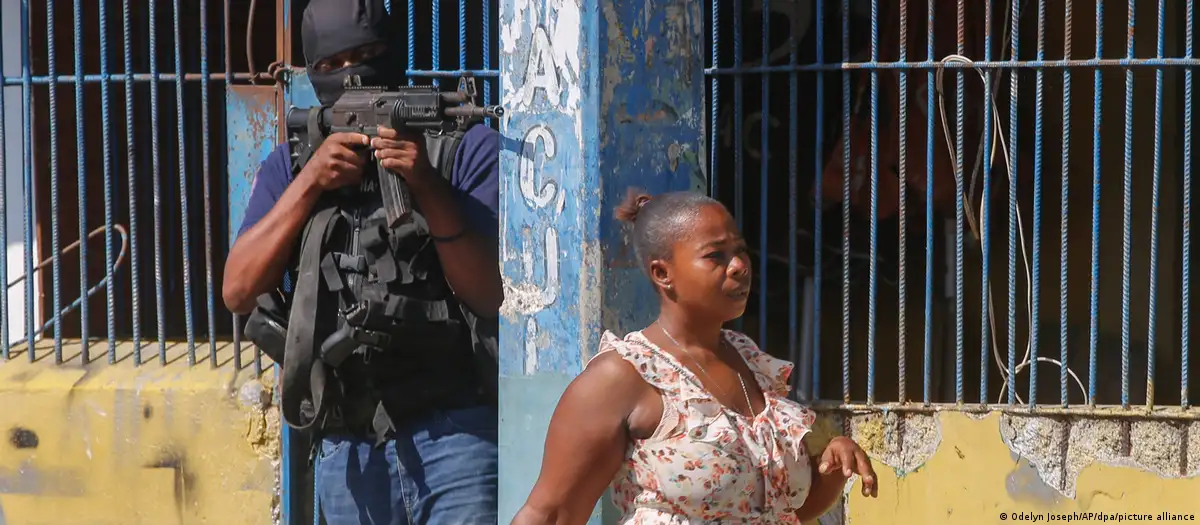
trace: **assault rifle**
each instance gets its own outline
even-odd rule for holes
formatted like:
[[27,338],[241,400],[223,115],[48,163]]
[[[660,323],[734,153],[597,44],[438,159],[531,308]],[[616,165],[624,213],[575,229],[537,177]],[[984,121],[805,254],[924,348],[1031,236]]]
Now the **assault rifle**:
[[[462,135],[470,125],[484,118],[500,118],[505,111],[499,105],[476,105],[477,91],[474,77],[461,77],[456,91],[441,91],[437,86],[408,86],[397,88],[363,86],[358,75],[350,75],[344,82],[345,92],[333,105],[310,108],[291,108],[286,115],[287,134],[294,171],[298,171],[311,157],[326,137],[334,133],[347,132],[376,137],[378,125],[404,132],[420,132],[424,134],[428,156],[434,169],[446,174],[453,164],[454,154]],[[376,174],[389,229],[408,220],[412,207],[408,190],[402,178],[379,165],[380,161],[376,160]]]

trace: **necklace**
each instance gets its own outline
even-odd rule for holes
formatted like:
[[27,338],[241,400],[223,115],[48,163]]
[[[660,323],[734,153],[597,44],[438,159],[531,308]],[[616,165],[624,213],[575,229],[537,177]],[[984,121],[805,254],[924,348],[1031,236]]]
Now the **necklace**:
[[[694,357],[688,349],[679,344],[677,340],[660,323],[658,326],[665,336],[697,365],[702,373],[715,385],[720,389],[720,384],[710,375],[700,361]],[[751,417],[754,417],[754,409],[749,397],[747,388],[740,372],[734,370],[737,377],[746,402],[747,412]],[[722,392],[728,397],[732,397],[727,390],[721,388]],[[723,336],[720,344],[725,345]]]

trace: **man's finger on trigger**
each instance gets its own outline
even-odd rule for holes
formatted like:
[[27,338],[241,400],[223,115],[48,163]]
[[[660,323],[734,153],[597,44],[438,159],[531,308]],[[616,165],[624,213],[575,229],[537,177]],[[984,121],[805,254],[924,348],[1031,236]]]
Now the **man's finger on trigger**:
[[370,144],[370,140],[367,135],[358,133],[338,133],[338,142],[350,146],[365,146]]
[[382,125],[377,127],[377,132],[380,137],[388,139],[394,139],[399,136],[399,132],[394,129]]
[[376,149],[405,149],[405,143],[399,141],[381,137],[377,137],[372,141],[371,146]]

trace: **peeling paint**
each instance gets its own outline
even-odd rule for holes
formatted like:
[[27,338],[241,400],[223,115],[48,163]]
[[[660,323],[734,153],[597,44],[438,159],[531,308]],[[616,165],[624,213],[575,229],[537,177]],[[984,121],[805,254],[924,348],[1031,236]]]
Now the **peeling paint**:
[[1093,463],[1135,468],[1166,478],[1184,478],[1200,475],[1200,458],[1196,448],[1199,444],[1200,422],[1136,421],[1109,419],[1055,418],[1003,415],[1000,428],[1004,443],[1016,454],[1031,465],[1046,484],[1068,498],[1075,498],[1076,482],[1080,472]]
[[[614,221],[611,210],[633,184],[655,193],[692,187],[699,165],[692,160],[702,147],[703,76],[700,4],[683,0],[583,3],[577,0],[502,0],[500,7],[501,35],[501,100],[507,111],[500,130],[511,146],[501,152],[501,264],[506,294],[500,325],[501,437],[501,522],[506,522],[524,500],[533,481],[553,403],[594,352],[602,329],[624,332],[644,326],[657,311],[657,302],[626,246],[621,225]],[[538,397],[538,402],[513,403],[509,400]],[[519,385],[537,392],[504,390]]]
[[[505,54],[517,54],[519,42],[526,35],[532,35],[532,42],[528,47],[522,78],[513,79],[514,70],[506,67],[501,73],[503,85],[515,87],[504,91],[502,102],[508,112],[526,112],[534,109],[534,98],[540,89],[551,102],[550,107],[568,117],[577,117],[583,100],[581,81],[581,24],[580,6],[577,0],[515,0],[510,4],[512,9],[506,12],[511,18],[502,23],[501,46]],[[582,119],[575,118],[575,135],[582,149]]]
[[276,148],[277,122],[276,88],[268,86],[235,85],[228,88],[226,110],[226,134],[228,146],[227,172],[229,199],[229,243],[233,243],[244,217],[246,205],[254,185],[259,164]]
[[921,468],[937,451],[941,443],[941,429],[936,415],[893,412],[880,413],[851,417],[851,434],[855,440],[871,458],[894,469],[897,477],[903,477]]

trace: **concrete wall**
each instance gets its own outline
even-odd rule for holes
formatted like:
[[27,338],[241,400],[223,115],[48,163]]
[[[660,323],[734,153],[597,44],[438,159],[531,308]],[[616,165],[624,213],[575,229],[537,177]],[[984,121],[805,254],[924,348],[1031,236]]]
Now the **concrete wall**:
[[247,371],[237,373],[227,364],[216,369],[206,366],[189,367],[176,344],[167,365],[132,366],[128,347],[121,348],[121,361],[115,365],[104,363],[55,365],[47,359],[32,364],[21,358],[0,364],[0,432],[0,525],[143,524],[269,524],[279,515],[279,417],[271,396],[274,374],[268,371],[260,381]]
[[[995,523],[1017,520],[1013,513],[1129,513],[1158,515],[1165,512],[1186,516],[1184,522],[1200,519],[1200,477],[1200,423],[1074,418],[1055,419],[991,414],[982,418],[958,413],[928,414],[851,416],[849,423],[855,439],[870,453],[880,482],[879,499],[862,498],[857,481],[850,490],[843,523],[922,523],[926,524]],[[841,428],[842,417],[826,420],[827,427]],[[835,521],[842,509],[837,509],[827,519]],[[1100,522],[1095,516],[1077,522]]]

